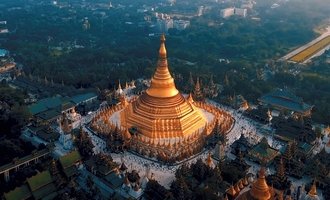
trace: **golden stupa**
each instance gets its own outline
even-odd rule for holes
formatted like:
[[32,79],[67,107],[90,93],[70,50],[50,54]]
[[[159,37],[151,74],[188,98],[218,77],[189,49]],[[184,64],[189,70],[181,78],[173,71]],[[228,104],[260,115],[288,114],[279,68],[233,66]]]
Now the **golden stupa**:
[[124,125],[128,128],[134,128],[141,134],[147,138],[152,139],[179,138],[188,136],[204,128],[206,124],[206,120],[202,112],[190,102],[186,100],[182,94],[177,89],[168,68],[167,55],[165,45],[165,36],[161,35],[161,42],[159,52],[159,57],[156,70],[151,80],[150,87],[135,101],[130,104],[123,113],[124,117]]
[[141,95],[135,100],[125,107],[121,114],[121,125],[132,134],[130,145],[131,149],[141,154],[157,158],[166,162],[172,162],[183,159],[202,149],[204,144],[204,139],[208,133],[206,133],[207,121],[202,111],[193,104],[193,100],[184,97],[177,89],[175,85],[174,80],[169,71],[167,59],[167,54],[165,46],[165,36],[162,35],[160,41],[159,57],[156,70],[151,80],[150,87]]
[[266,183],[265,169],[266,168],[262,167],[261,168],[258,175],[259,175],[257,179],[252,185],[251,189],[245,192],[241,195],[237,197],[237,200],[273,200],[273,192],[272,188],[268,186],[267,181]]
[[191,94],[185,98],[178,90],[168,68],[167,55],[165,44],[165,36],[162,35],[160,41],[159,57],[156,70],[151,80],[149,88],[138,97],[134,96],[128,100],[126,99],[124,91],[120,90],[118,92],[120,103],[114,106],[100,110],[94,117],[91,122],[91,128],[99,134],[112,138],[114,138],[110,136],[116,132],[121,132],[121,139],[118,141],[123,141],[123,146],[142,155],[154,158],[169,163],[184,159],[199,152],[203,149],[207,139],[212,135],[215,125],[220,124],[221,133],[225,134],[230,130],[234,121],[230,114],[212,105],[199,101],[194,101]]

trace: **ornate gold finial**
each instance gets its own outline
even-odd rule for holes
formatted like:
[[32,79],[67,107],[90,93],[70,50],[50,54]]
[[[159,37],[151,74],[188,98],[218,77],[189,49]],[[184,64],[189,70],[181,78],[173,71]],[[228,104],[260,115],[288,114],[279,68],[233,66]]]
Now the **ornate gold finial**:
[[160,38],[160,41],[163,43],[166,41],[165,34],[163,33]]
[[167,57],[167,53],[165,45],[166,38],[165,40],[165,34],[162,34],[160,38],[161,43],[159,51],[159,57],[161,58],[165,58]]

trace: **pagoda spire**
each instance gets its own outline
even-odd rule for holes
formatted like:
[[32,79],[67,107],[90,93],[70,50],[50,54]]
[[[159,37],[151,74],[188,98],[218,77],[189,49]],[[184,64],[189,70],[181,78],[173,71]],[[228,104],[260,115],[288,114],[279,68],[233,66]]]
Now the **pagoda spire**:
[[214,85],[213,75],[211,75],[210,78],[209,85],[210,87],[214,87],[215,83]]
[[194,98],[198,101],[202,101],[203,99],[203,95],[201,89],[200,80],[198,76],[197,78],[194,90]]
[[314,179],[313,184],[309,192],[308,191],[308,196],[311,197],[317,197],[317,196],[316,182]]
[[250,191],[250,195],[254,198],[260,200],[269,200],[271,197],[270,189],[268,185],[267,185],[265,173],[265,167],[261,167],[260,172],[259,170],[259,175],[256,181],[254,182]]
[[283,158],[280,158],[280,160],[276,174],[277,178],[281,181],[284,180],[285,176],[285,167],[283,162]]
[[123,90],[122,89],[120,80],[118,80],[118,89],[116,90],[116,94],[120,96],[123,94]]
[[191,93],[189,93],[188,99],[187,97],[188,102],[193,103],[194,101]]
[[119,79],[118,84],[118,90],[122,90],[121,83]]
[[194,82],[192,74],[192,72],[190,72],[189,75],[188,86],[188,90],[189,92],[193,91],[194,86]]
[[208,156],[206,160],[206,163],[208,167],[213,168],[214,166],[214,164],[211,157],[211,153],[209,151]]
[[197,78],[195,88],[195,90],[200,90],[201,89],[200,86],[200,81],[198,76]]
[[163,34],[160,39],[160,43],[159,56],[156,70],[151,80],[151,82],[150,86],[146,91],[147,94],[154,97],[164,98],[176,96],[179,93],[175,85],[174,80],[169,71],[168,66],[167,57],[167,53],[165,45],[165,35]]
[[236,192],[234,187],[232,184],[230,187],[226,192],[228,194],[232,196],[233,198],[235,196],[237,192]]

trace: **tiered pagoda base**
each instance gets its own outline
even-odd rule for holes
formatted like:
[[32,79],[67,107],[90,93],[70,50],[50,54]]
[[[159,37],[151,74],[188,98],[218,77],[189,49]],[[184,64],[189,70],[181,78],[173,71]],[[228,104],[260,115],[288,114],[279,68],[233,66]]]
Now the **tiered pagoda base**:
[[172,145],[171,141],[160,143],[161,142],[155,143],[156,140],[145,137],[133,136],[130,143],[130,150],[134,151],[143,156],[151,158],[155,158],[160,161],[167,163],[173,163],[176,161],[180,161],[200,152],[203,148],[205,143],[205,138],[201,135],[196,134],[185,140],[182,138],[178,138],[176,142],[175,140]]

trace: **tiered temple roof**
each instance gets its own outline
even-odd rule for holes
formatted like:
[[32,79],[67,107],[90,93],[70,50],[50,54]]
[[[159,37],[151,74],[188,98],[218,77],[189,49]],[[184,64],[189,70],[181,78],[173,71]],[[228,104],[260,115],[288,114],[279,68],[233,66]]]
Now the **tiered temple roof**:
[[253,147],[249,152],[248,154],[251,159],[260,163],[263,161],[264,161],[268,164],[273,161],[274,158],[279,155],[279,151],[271,147],[270,146],[268,143],[266,138],[262,138],[261,142]]
[[279,89],[272,92],[270,93],[265,95],[258,99],[262,104],[271,105],[280,108],[295,111],[293,112],[304,113],[309,113],[310,111],[313,107],[312,105],[309,105],[303,102],[302,98],[298,97],[292,93],[286,90]]

